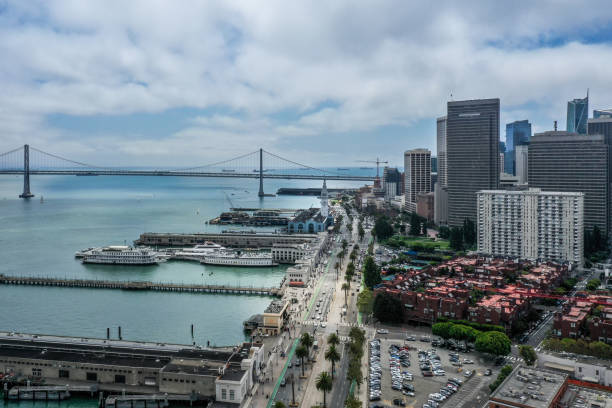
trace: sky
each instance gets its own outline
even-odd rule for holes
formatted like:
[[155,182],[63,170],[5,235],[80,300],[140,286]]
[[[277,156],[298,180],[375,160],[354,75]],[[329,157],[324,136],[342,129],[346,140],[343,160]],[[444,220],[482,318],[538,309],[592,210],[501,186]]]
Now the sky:
[[187,166],[205,164],[263,148],[284,157],[314,166],[358,166],[357,160],[383,159],[401,167],[405,150],[422,147],[436,151],[435,118],[445,115],[447,100],[501,98],[501,137],[503,141],[507,121],[530,119],[534,132],[550,130],[555,119],[564,130],[567,101],[590,93],[590,108],[612,109],[612,9],[608,1],[442,1],[431,2],[397,1],[208,1],[108,0],[24,1],[0,0],[0,154],[27,143],[36,148],[76,160],[101,165]]

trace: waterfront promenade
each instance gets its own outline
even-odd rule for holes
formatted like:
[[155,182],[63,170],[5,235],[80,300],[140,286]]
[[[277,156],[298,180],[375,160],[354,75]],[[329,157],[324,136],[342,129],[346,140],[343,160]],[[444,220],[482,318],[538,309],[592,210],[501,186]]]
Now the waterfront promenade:
[[117,281],[86,279],[67,279],[44,277],[20,277],[0,275],[0,284],[9,285],[43,286],[62,287],[86,288],[97,289],[111,289],[145,291],[181,292],[196,293],[210,293],[244,295],[257,295],[281,297],[283,293],[283,288],[244,286],[220,285],[192,284],[139,281]]

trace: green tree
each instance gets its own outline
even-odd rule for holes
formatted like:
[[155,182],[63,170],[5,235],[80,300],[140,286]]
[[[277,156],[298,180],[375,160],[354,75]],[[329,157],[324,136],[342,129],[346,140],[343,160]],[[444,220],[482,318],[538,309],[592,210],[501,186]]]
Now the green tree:
[[432,334],[439,336],[445,339],[451,338],[451,329],[454,325],[453,323],[449,322],[441,322],[439,323],[435,323],[432,327]]
[[475,344],[476,351],[497,355],[507,355],[511,350],[511,342],[507,335],[503,333],[495,331],[487,331],[479,334],[476,339]]
[[353,394],[350,394],[345,401],[345,405],[344,403],[345,408],[362,408],[362,402],[357,399]]
[[588,281],[586,285],[586,289],[590,291],[596,290],[601,285],[601,281],[598,279],[592,279]]
[[403,319],[402,306],[400,301],[389,293],[383,292],[377,295],[374,300],[373,311],[375,317],[382,322],[401,323]]
[[354,275],[355,271],[355,266],[353,262],[350,262],[347,266],[346,270],[346,274],[351,276],[352,277]]
[[305,332],[307,333],[303,333],[300,339],[300,344],[304,346],[307,350],[308,352],[310,351],[310,347],[312,346],[314,342],[314,339],[309,333]]
[[357,304],[359,311],[368,315],[372,313],[373,309],[373,304],[374,300],[372,291],[365,286],[359,294],[357,300]]
[[441,226],[439,229],[438,237],[442,239],[449,239],[450,235],[450,230],[448,226]]
[[527,365],[530,366],[534,364],[537,359],[537,355],[533,347],[526,345],[521,345],[519,348],[519,352],[521,356],[524,360]]
[[474,221],[466,217],[463,224],[463,233],[465,245],[468,247],[473,247],[476,243],[476,229]]
[[273,406],[275,408],[286,408],[286,405],[281,401],[276,401]]
[[343,251],[347,251],[346,250],[348,246],[348,243],[346,239],[343,239],[342,242],[342,247]]
[[301,362],[302,374],[303,377],[304,375],[304,358],[308,358],[309,353],[306,347],[302,345],[301,345],[297,347],[295,352],[296,356],[296,357],[300,358]]
[[340,267],[341,266],[339,261],[336,261],[334,267],[336,271],[336,273],[337,275]]
[[363,270],[364,276],[364,282],[367,287],[371,289],[376,285],[381,282],[380,272],[372,256],[367,256],[364,262]]
[[361,222],[358,225],[358,233],[360,241],[363,240],[364,234],[365,236],[365,231]]
[[410,218],[410,224],[409,235],[413,236],[417,236],[421,235],[421,224],[420,220],[418,216],[415,212],[412,212]]
[[332,380],[333,382],[335,367],[335,363],[339,361],[340,359],[340,355],[335,346],[331,345],[327,350],[325,354],[325,358],[326,360],[331,362],[332,366],[331,374]]
[[323,393],[323,406],[326,407],[326,393],[331,391],[333,385],[332,380],[328,372],[321,372],[317,378],[315,383],[317,390],[322,391]]
[[458,227],[452,227],[450,230],[450,242],[449,244],[452,249],[456,251],[460,251],[464,249],[463,234],[462,228]]
[[337,334],[335,333],[331,333],[327,338],[327,343],[330,345],[337,346],[340,342],[340,340]]
[[374,228],[372,232],[373,234],[379,241],[387,239],[393,235],[393,227],[386,216],[382,216],[377,219],[375,223]]
[[345,293],[345,306],[349,305],[348,304],[348,292],[350,289],[350,284],[345,282],[345,283],[342,284],[342,289]]

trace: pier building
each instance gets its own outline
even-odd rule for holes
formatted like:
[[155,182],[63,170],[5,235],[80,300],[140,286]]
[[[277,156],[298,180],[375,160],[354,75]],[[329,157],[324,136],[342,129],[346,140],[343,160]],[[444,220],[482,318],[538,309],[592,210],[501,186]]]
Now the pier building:
[[[221,401],[239,405],[251,390],[261,373],[261,368],[264,364],[264,346],[260,343],[244,343],[235,347],[213,348],[202,348],[197,346],[169,345],[161,343],[150,343],[9,333],[0,333],[0,372],[28,379],[33,382],[44,382],[49,385],[86,384],[96,385],[100,391],[116,392],[124,390],[128,393],[148,394],[165,393],[172,395],[187,395],[198,400]],[[283,313],[287,306],[277,312]]]
[[308,243],[315,239],[312,234],[288,234],[241,232],[205,233],[158,233],[149,232],[141,234],[135,242],[135,245],[173,247],[188,247],[200,244],[205,244],[208,240],[226,247],[237,248],[272,248],[274,244],[284,244],[286,245]]

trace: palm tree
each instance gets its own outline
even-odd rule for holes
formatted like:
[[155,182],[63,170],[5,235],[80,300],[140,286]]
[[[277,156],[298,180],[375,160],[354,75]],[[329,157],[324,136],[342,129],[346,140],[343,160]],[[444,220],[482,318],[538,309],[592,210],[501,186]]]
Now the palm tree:
[[336,278],[338,277],[338,273],[340,266],[341,266],[339,261],[336,261],[335,265],[334,265],[336,272],[336,276],[337,274]]
[[327,350],[325,354],[325,359],[331,362],[332,365],[331,376],[333,382],[334,371],[335,367],[335,363],[339,361],[340,359],[340,355],[336,349],[335,346],[331,345]]
[[336,333],[332,333],[328,336],[327,341],[327,343],[330,345],[337,346],[340,342],[340,340],[337,334]]
[[345,307],[348,303],[348,292],[350,288],[350,284],[348,283],[343,283],[341,288],[344,290],[345,294]]
[[317,389],[323,392],[323,407],[326,407],[326,393],[331,391],[333,385],[332,380],[328,372],[321,372],[317,378],[315,384]]
[[281,401],[276,401],[274,405],[274,408],[286,408],[286,405]]
[[304,376],[304,358],[306,358],[307,357],[309,353],[306,347],[302,345],[298,346],[295,351],[296,357],[300,358],[301,362],[302,372],[302,376]]
[[310,347],[313,345],[314,340],[312,336],[308,333],[303,333],[300,340],[301,345],[305,347],[308,352],[309,352]]

